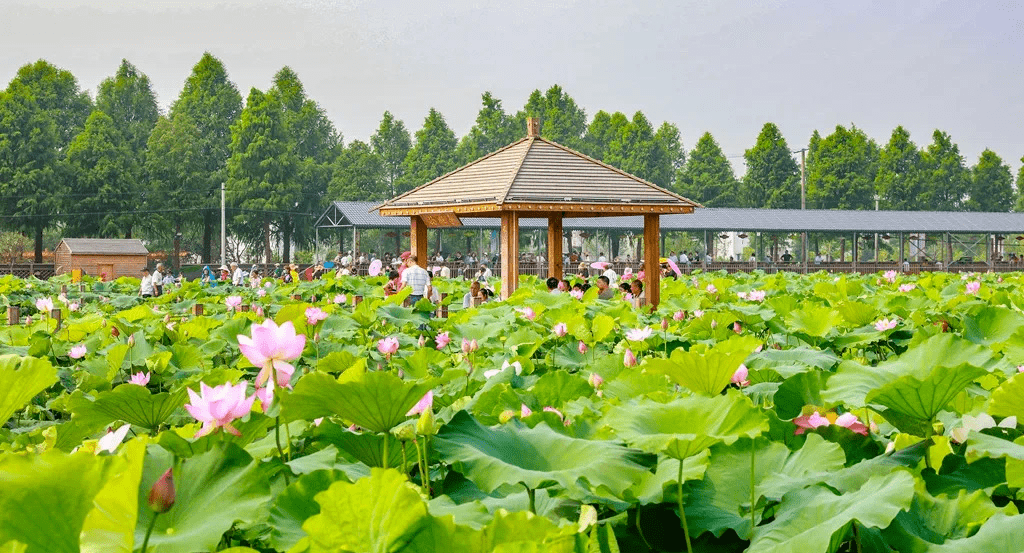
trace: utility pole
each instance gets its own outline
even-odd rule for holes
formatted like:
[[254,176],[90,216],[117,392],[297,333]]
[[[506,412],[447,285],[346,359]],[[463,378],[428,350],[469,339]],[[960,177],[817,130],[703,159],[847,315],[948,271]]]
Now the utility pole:
[[[799,152],[801,155],[801,210],[806,210],[806,154],[807,148],[802,148],[793,152]],[[808,253],[807,238],[807,233],[803,232],[801,235],[802,245],[802,252],[805,270],[806,275]]]
[[225,185],[222,181],[221,186],[221,265],[226,267],[226,220],[225,216],[226,210],[226,200]]

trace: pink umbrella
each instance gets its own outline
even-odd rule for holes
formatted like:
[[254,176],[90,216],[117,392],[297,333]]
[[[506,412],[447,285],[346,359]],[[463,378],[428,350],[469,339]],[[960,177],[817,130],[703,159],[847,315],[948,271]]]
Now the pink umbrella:
[[381,259],[374,259],[370,264],[368,268],[368,272],[369,276],[377,276],[381,273],[382,263]]
[[601,270],[605,270],[609,267],[609,263],[607,262],[597,261],[599,262],[595,262],[591,263],[590,267],[596,269]]
[[682,274],[679,268],[675,262],[670,258],[667,261],[667,262],[669,266],[674,272],[677,276],[681,276]]

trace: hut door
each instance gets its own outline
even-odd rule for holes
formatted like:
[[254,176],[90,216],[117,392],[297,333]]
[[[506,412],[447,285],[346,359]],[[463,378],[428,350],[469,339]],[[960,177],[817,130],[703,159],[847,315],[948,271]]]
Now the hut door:
[[101,263],[97,265],[97,269],[98,275],[94,275],[101,277],[105,281],[113,280],[117,277],[114,273],[114,267],[112,263]]

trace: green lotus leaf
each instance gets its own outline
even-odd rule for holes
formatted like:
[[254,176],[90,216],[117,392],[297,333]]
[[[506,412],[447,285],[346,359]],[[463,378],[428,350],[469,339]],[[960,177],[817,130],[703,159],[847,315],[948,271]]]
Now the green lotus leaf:
[[889,527],[882,532],[886,542],[897,551],[909,553],[926,553],[933,544],[941,544],[948,540],[958,540],[974,534],[991,517],[1001,512],[1011,515],[1016,513],[1016,509],[1010,505],[1001,509],[996,507],[987,494],[982,491],[969,493],[964,490],[953,496],[942,494],[935,497],[925,490],[923,483],[919,481],[911,508],[907,511],[900,513]]
[[1009,516],[1002,514],[996,514],[987,521],[975,535],[964,539],[952,540],[940,545],[932,545],[927,549],[927,553],[988,553],[997,552],[1024,551],[1024,534],[1021,530],[1024,519],[1024,515]]
[[326,442],[334,445],[349,458],[370,467],[383,467],[384,451],[384,439],[388,440],[388,467],[403,467],[403,451],[405,457],[404,462],[410,466],[416,464],[416,455],[415,450],[412,446],[403,448],[401,441],[390,434],[374,434],[362,432],[352,432],[335,424],[328,422],[324,422],[313,432],[314,440]]
[[729,384],[734,373],[744,361],[762,342],[756,338],[751,336],[737,336],[719,342],[712,348],[705,351],[699,351],[695,348],[687,352],[680,348],[673,351],[669,359],[650,359],[647,364],[647,371],[668,376],[674,382],[696,393],[712,396],[720,394]]
[[992,458],[1003,458],[1024,460],[1024,437],[1019,437],[1014,442],[979,432],[972,431],[969,435],[966,443],[967,447],[965,454],[968,463],[983,457]]
[[741,438],[753,438],[768,430],[768,419],[744,396],[732,389],[725,395],[708,398],[701,396],[684,397],[665,404],[644,400],[612,408],[604,420],[628,445],[652,453],[661,453],[680,460],[696,454],[718,443],[730,444]]
[[803,407],[807,405],[822,405],[821,392],[832,373],[822,371],[810,371],[796,374],[786,379],[778,388],[772,397],[779,419],[791,419],[800,415]]
[[21,408],[39,393],[57,381],[57,371],[47,359],[6,354],[0,356],[0,426],[6,423],[16,410]]
[[14,540],[5,543],[0,544],[0,553],[26,553],[28,545]]
[[138,495],[137,491],[142,474],[147,442],[146,437],[131,441],[121,446],[117,457],[110,458],[111,467],[103,486],[94,499],[94,507],[85,520],[81,534],[80,545],[82,553],[131,553],[134,549],[134,535],[138,510]]
[[[85,451],[70,455],[57,451],[50,451],[39,455],[28,456],[12,455],[0,456],[0,542],[17,541],[27,546],[26,553],[79,553],[80,535],[87,517],[94,506],[94,499],[106,483],[110,468],[109,458],[98,457]],[[54,521],[59,516],[59,524]]]
[[899,512],[910,507],[914,494],[914,477],[908,472],[900,470],[883,476],[873,476],[858,490],[838,495],[825,486],[817,486],[796,490],[785,495],[777,509],[775,518],[771,523],[755,528],[750,550],[762,553],[800,553],[833,551],[832,545],[836,537],[842,535],[854,521],[867,528],[886,528]]
[[[238,522],[251,524],[265,516],[267,504],[271,497],[267,472],[243,450],[234,444],[226,443],[185,461],[174,468],[173,476],[176,493],[176,502],[169,511],[157,517],[149,545],[151,553],[191,553],[197,551],[216,551],[223,534]],[[144,471],[138,493],[139,510],[134,543],[141,544],[154,515],[148,506],[146,497],[151,487],[167,468],[171,467],[173,458],[167,451],[157,446],[151,446],[147,452]]]
[[289,549],[307,535],[302,529],[303,523],[309,518],[320,513],[320,506],[314,499],[317,494],[326,490],[335,482],[349,482],[343,471],[331,470],[317,470],[301,476],[285,488],[274,500],[270,507],[269,516],[271,531],[268,540],[271,546],[283,551]]
[[827,336],[833,332],[837,326],[843,323],[843,316],[835,309],[813,303],[806,303],[799,309],[789,312],[785,319],[792,331],[819,338]]
[[145,387],[133,384],[123,384],[110,391],[99,392],[93,400],[79,394],[74,396],[69,404],[73,415],[77,418],[94,423],[105,424],[120,420],[139,426],[154,430],[162,424],[179,408],[186,402],[187,392],[185,388],[181,388],[174,392],[153,394]]
[[911,419],[908,423],[912,424],[916,421],[931,421],[942,410],[971,382],[981,376],[988,373],[986,369],[965,364],[956,367],[936,366],[926,378],[920,379],[913,375],[903,375],[871,392],[865,398],[866,402],[881,405],[889,408],[882,414],[899,427],[902,419],[888,416],[890,410],[899,416]]
[[441,458],[486,493],[491,493],[503,485],[524,484],[529,490],[558,485],[577,497],[583,492],[603,486],[613,494],[619,495],[643,474],[654,461],[648,456],[611,441],[576,439],[557,433],[542,422],[531,429],[517,420],[505,425],[491,428],[483,426],[465,411],[460,411],[441,429],[436,438],[435,447]]
[[571,374],[565,371],[554,371],[541,376],[529,391],[534,397],[537,403],[537,408],[542,408],[546,406],[559,407],[570,401],[579,397],[587,396],[593,393],[593,388],[585,379],[577,374]]
[[1016,416],[1019,423],[1024,422],[1024,373],[1019,373],[1003,383],[999,387],[992,391],[990,402],[989,414],[996,416],[1003,417]]
[[986,306],[979,310],[971,316],[965,317],[963,321],[964,328],[963,333],[964,338],[976,344],[988,346],[1006,341],[1024,326],[1024,316],[1017,312],[1001,306]]
[[286,420],[310,420],[330,415],[336,415],[365,429],[382,433],[387,432],[408,418],[405,414],[434,386],[433,382],[415,383],[402,380],[390,372],[361,370],[357,367],[347,371],[338,379],[324,373],[314,372],[300,378],[292,393],[281,393],[282,415]]

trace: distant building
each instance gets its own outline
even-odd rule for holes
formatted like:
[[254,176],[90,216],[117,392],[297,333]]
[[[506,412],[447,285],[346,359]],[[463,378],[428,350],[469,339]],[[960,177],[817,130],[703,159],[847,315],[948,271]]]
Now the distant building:
[[110,239],[66,238],[61,240],[55,251],[55,274],[69,274],[76,269],[82,270],[85,274],[95,277],[105,277],[104,280],[111,280],[124,276],[138,277],[141,271],[147,264],[149,252],[140,239]]

